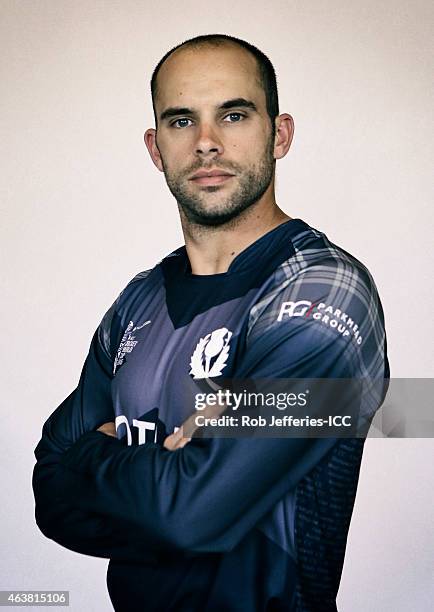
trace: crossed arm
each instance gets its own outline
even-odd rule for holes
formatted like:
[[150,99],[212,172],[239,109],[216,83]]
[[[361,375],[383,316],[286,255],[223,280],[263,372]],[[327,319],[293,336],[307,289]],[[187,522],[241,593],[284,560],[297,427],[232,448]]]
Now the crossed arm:
[[[337,442],[335,438],[247,439],[185,439],[181,430],[166,439],[164,446],[154,443],[128,447],[112,435],[113,414],[110,395],[111,363],[101,346],[96,332],[77,388],[50,417],[44,425],[42,438],[35,451],[37,461],[33,477],[37,523],[44,534],[67,548],[89,555],[141,561],[170,549],[196,554],[231,550],[272,509],[274,505],[321,461],[326,460],[327,454]],[[359,375],[349,339],[338,336],[315,322],[293,320],[285,326],[272,326],[267,333],[251,343],[234,377],[244,378],[277,377],[348,378]]]
[[[183,427],[181,427],[176,431],[165,438],[163,446],[170,451],[174,451],[184,447],[190,440],[192,438],[185,437],[183,434]],[[104,424],[97,428],[97,430],[105,434],[116,438],[116,431],[115,422],[111,421]]]

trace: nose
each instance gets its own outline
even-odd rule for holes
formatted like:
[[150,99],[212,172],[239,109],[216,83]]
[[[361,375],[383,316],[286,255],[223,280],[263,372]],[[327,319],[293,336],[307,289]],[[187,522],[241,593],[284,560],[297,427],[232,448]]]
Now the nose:
[[215,129],[208,123],[202,123],[199,127],[197,138],[195,145],[195,154],[201,157],[207,157],[213,155],[221,155],[223,152],[223,145]]

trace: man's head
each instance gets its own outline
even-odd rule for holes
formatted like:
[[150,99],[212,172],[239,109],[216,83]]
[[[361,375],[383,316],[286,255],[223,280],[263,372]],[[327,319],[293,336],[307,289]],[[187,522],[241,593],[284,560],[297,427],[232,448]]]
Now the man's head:
[[279,113],[278,93],[276,76],[274,68],[268,57],[260,50],[255,46],[241,39],[232,36],[221,34],[212,34],[208,35],[201,35],[183,42],[169,50],[161,59],[154,70],[151,79],[151,95],[156,129],[158,126],[158,116],[155,109],[155,101],[158,96],[158,75],[161,67],[168,58],[176,51],[182,48],[199,49],[207,46],[217,48],[222,47],[231,43],[244,49],[256,59],[256,64],[258,83],[260,87],[264,90],[266,101],[266,107],[272,128],[273,136],[275,129],[275,119]]
[[[189,222],[205,225],[220,225],[235,217],[261,199],[274,185],[275,159],[286,154],[292,138],[292,120],[288,115],[279,117],[275,74],[271,62],[258,50],[244,41],[221,35],[200,36],[175,47],[164,56],[155,69],[151,82],[156,128],[145,132],[145,141],[155,165],[164,172],[167,184]],[[195,176],[201,174],[220,173],[220,176]]]

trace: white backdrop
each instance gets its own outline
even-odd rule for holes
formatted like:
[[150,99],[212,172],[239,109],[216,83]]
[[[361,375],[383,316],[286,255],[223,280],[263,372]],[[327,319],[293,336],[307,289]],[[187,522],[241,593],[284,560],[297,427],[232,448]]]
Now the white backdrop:
[[[363,2],[352,0],[295,2],[246,0],[214,3],[86,0],[2,0],[0,6],[1,122],[2,296],[1,491],[0,589],[70,589],[72,611],[105,612],[111,609],[104,581],[107,561],[75,554],[44,538],[34,523],[31,484],[33,453],[44,420],[75,386],[93,332],[105,310],[132,276],[183,243],[176,206],[163,180],[147,156],[142,139],[143,130],[153,124],[148,83],[154,66],[169,48],[188,37],[220,31],[247,39],[269,55],[277,70],[282,112],[291,112],[296,122],[295,138],[288,156],[278,163],[277,202],[291,216],[302,218],[366,264],[375,278],[385,310],[392,376],[399,377],[433,377],[434,368],[432,304],[433,212],[428,168],[434,146],[429,134],[434,98],[430,83],[434,53],[429,38],[434,10],[430,0]],[[338,602],[342,612],[419,612],[431,610],[434,593],[431,578],[434,544],[431,526],[433,440],[372,440],[367,440]]]

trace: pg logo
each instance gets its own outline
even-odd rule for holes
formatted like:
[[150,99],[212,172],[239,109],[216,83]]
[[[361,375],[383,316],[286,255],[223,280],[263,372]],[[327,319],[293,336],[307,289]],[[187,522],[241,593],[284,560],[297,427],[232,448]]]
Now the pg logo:
[[279,314],[276,321],[281,321],[284,316],[291,317],[297,317],[304,316],[309,307],[312,305],[312,302],[305,300],[295,301],[297,302],[290,301],[286,302],[282,302]]

